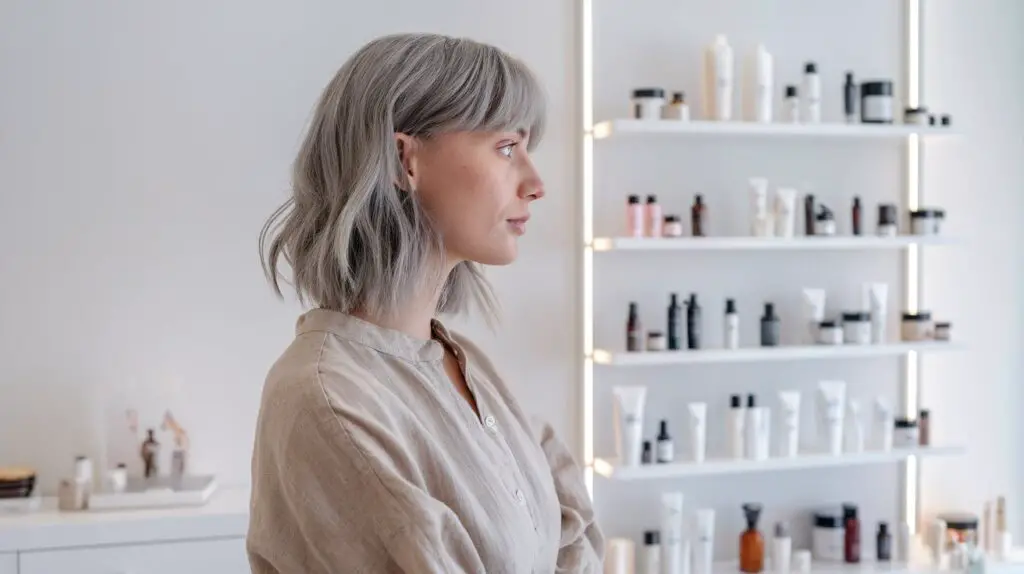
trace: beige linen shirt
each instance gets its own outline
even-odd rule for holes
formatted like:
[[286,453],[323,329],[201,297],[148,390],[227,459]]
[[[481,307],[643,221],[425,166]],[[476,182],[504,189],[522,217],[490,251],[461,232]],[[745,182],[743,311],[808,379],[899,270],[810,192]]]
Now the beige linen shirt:
[[[254,574],[459,573],[600,573],[603,543],[578,466],[548,425],[533,425],[489,361],[475,345],[433,322],[434,340],[425,341],[336,312],[314,309],[298,319],[296,339],[272,368],[265,383],[253,454],[251,515],[246,547]],[[459,394],[443,369],[444,344],[453,350],[478,405],[479,417]]]

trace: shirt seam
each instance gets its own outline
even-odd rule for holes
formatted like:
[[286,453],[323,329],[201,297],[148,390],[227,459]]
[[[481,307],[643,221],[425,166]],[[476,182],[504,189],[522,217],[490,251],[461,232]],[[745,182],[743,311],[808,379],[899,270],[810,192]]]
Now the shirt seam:
[[324,328],[310,328],[302,331],[302,334],[309,333],[321,333],[332,336],[341,340],[352,343],[370,349],[397,359],[412,365],[423,364],[433,364],[443,360],[443,356],[439,359],[411,359],[407,355],[398,353],[392,349],[367,343],[367,342],[350,337],[345,336],[335,331]]
[[[383,481],[378,472],[369,461],[368,455],[353,438],[349,430],[339,416],[334,413],[321,376],[321,363],[328,336],[324,336],[318,351],[315,369],[316,380],[331,416],[347,440],[359,455],[365,468],[369,468],[369,473],[364,470],[364,474],[371,474],[381,489],[385,491],[390,497],[390,507],[398,509],[396,513],[405,518],[400,527],[384,536],[379,531],[375,525],[374,530],[383,542],[390,542],[399,533],[406,532],[412,528],[410,521],[423,534],[422,530],[415,522],[411,520],[411,516],[399,505],[393,503],[397,497],[393,490]],[[439,551],[431,545],[430,552],[437,561],[441,563],[441,557]]]

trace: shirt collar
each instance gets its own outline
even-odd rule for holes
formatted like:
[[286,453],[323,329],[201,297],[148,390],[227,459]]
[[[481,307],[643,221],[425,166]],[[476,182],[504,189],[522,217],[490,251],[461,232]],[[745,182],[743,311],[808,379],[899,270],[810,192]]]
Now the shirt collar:
[[[296,323],[296,334],[315,332],[329,332],[343,339],[413,362],[435,362],[443,359],[444,351],[442,343],[437,340],[424,340],[400,331],[379,326],[345,313],[324,309],[313,309],[300,316]],[[432,319],[431,324],[433,336],[447,342],[451,341],[449,333],[438,320]]]

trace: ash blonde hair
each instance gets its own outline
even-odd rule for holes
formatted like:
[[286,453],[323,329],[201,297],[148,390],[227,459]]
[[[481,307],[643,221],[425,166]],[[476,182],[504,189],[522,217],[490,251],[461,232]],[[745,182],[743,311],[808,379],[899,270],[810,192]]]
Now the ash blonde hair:
[[[373,316],[392,316],[424,281],[441,282],[437,262],[444,259],[443,241],[423,209],[414,190],[410,189],[394,137],[396,132],[422,138],[445,132],[480,130],[529,130],[531,150],[540,140],[544,127],[545,101],[537,80],[524,64],[494,47],[470,40],[430,34],[402,34],[378,38],[364,46],[342,66],[321,95],[293,167],[292,196],[270,216],[259,235],[263,269],[277,295],[281,296],[279,260],[283,257],[290,266],[293,285],[301,302],[344,312],[361,309]],[[477,263],[461,262],[445,280],[437,312],[461,312],[474,300],[493,318],[496,308],[493,294]]]

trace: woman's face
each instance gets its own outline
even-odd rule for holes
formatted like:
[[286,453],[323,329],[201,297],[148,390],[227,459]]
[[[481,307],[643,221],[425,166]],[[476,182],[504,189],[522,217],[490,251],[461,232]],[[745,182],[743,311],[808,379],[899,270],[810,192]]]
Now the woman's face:
[[517,257],[517,238],[526,233],[530,204],[544,195],[543,184],[527,152],[529,133],[466,131],[441,134],[427,139],[414,139],[401,134],[397,136],[407,174],[426,211],[443,238],[449,265],[468,260],[488,265],[502,265],[510,263]]

